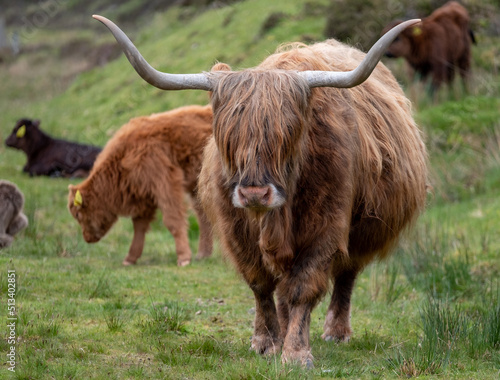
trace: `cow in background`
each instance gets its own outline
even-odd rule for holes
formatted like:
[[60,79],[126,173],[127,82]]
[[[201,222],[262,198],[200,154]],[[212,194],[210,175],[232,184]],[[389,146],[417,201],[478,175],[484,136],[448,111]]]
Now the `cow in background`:
[[86,177],[91,169],[97,156],[100,152],[101,148],[95,146],[77,143],[53,138],[41,130],[39,120],[21,119],[17,122],[11,134],[5,141],[6,146],[21,150],[25,152],[28,160],[22,171],[29,173],[30,176],[38,176],[43,175],[55,177]]
[[0,249],[8,246],[12,244],[15,235],[28,226],[28,219],[23,212],[24,199],[24,195],[15,184],[9,181],[0,179]]
[[184,266],[190,263],[191,252],[188,240],[184,194],[190,194],[198,218],[200,233],[198,259],[210,256],[212,249],[211,228],[197,198],[197,183],[202,161],[202,151],[211,133],[212,111],[210,106],[188,106],[166,112],[132,119],[118,130],[106,145],[96,162],[88,178],[77,186],[70,185],[68,205],[69,211],[81,226],[84,238],[89,243],[97,242],[104,236],[120,216],[132,217],[134,234],[128,254],[122,265],[134,265],[142,254],[146,233],[157,209],[161,209],[164,224],[172,234],[175,240],[178,266]]
[[412,20],[397,26],[382,37],[367,54],[333,40],[308,46],[294,44],[268,58],[256,68],[234,72],[224,63],[217,63],[209,73],[185,74],[162,73],[149,66],[126,35],[115,24],[100,16],[94,16],[111,30],[137,72],[149,83],[166,90],[199,89],[210,91],[214,117],[213,136],[206,147],[199,183],[201,200],[225,251],[253,292],[256,304],[255,320],[251,346],[257,353],[270,354],[282,352],[282,362],[298,362],[310,368],[313,364],[309,334],[312,310],[326,293],[330,279],[334,287],[322,334],[325,340],[349,341],[351,335],[350,316],[351,295],[357,275],[373,259],[386,257],[402,232],[413,222],[425,206],[427,182],[427,155],[421,134],[412,117],[410,104],[394,77],[384,65],[378,63],[387,46],[400,31],[416,22]]
[[[392,58],[404,57],[414,71],[420,75],[424,81],[428,76],[432,77],[430,90],[433,94],[443,83],[451,84],[457,70],[465,84],[470,71],[471,59],[471,43],[475,43],[474,36],[470,28],[470,19],[467,10],[457,2],[451,1],[436,10],[429,16],[423,19],[421,23],[407,28],[396,38],[386,51],[386,56]],[[397,20],[387,25],[382,33],[386,32],[403,21]]]

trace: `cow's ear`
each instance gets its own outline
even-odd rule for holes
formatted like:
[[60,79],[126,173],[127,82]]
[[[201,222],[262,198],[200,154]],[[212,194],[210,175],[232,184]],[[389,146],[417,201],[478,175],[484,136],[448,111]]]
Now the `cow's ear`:
[[421,27],[417,26],[416,26],[412,28],[412,35],[415,36],[420,36],[422,34],[422,30]]
[[69,198],[71,203],[71,199],[73,199],[72,204],[78,209],[82,208],[83,202],[83,197],[81,191],[75,186],[71,184],[67,186],[70,193]]
[[76,190],[76,192],[74,196],[74,199],[73,203],[76,208],[82,207],[83,203],[83,198],[81,193],[80,190]]
[[231,67],[228,65],[224,63],[220,63],[220,62],[214,65],[211,70],[212,72],[221,71],[231,71]]
[[[214,65],[211,70],[211,72],[215,72],[220,71],[228,72],[231,71],[231,67],[227,64],[218,62],[219,63],[214,64]],[[213,92],[211,91],[209,91],[209,97],[211,100]]]
[[21,139],[25,136],[26,132],[26,126],[24,125],[22,125],[17,129],[16,133],[16,137],[20,139]]
[[40,120],[36,119],[38,120],[33,120],[32,123],[32,125],[36,127],[37,128],[39,128],[40,124]]

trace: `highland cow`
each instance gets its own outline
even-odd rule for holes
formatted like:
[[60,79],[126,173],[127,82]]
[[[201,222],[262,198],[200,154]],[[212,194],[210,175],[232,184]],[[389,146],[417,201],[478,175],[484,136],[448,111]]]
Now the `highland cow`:
[[[429,16],[423,19],[420,24],[406,28],[393,42],[386,51],[386,56],[393,58],[404,57],[414,71],[424,80],[431,74],[432,78],[430,89],[431,93],[438,89],[444,83],[451,84],[457,70],[465,84],[470,71],[471,53],[471,43],[475,41],[469,24],[470,22],[467,10],[457,2],[451,1],[436,10]],[[403,21],[397,20],[392,22],[384,29],[383,34]]]
[[142,254],[147,230],[154,217],[157,207],[162,211],[164,224],[174,237],[178,266],[184,266],[190,263],[191,253],[188,240],[184,194],[189,194],[193,202],[193,207],[198,217],[200,232],[199,246],[197,257],[202,258],[209,256],[212,251],[211,228],[197,198],[197,182],[202,160],[202,151],[211,133],[212,112],[210,106],[189,106],[167,112],[132,119],[117,131],[98,157],[88,178],[77,186],[69,185],[68,209],[81,226],[84,238],[89,243],[97,242],[104,236],[120,216],[131,217],[133,222],[134,236],[129,252],[122,265],[134,265]]
[[95,16],[111,30],[137,72],[148,82],[162,89],[209,89],[214,114],[213,135],[206,148],[199,183],[201,200],[223,248],[252,290],[256,301],[255,323],[251,346],[257,353],[272,354],[282,350],[282,362],[297,361],[308,367],[312,366],[309,332],[311,312],[327,291],[330,278],[334,285],[324,327],[323,339],[348,342],[352,333],[350,323],[350,299],[356,276],[373,259],[386,257],[402,232],[413,222],[425,206],[427,181],[427,155],[421,134],[412,117],[409,102],[390,71],[378,62],[387,46],[401,30],[416,22],[412,20],[398,26],[380,39],[366,56],[359,51],[333,40],[308,46],[295,44],[269,57],[256,68],[232,73],[226,64],[217,63],[208,74],[171,74],[158,72],[148,65],[132,43],[118,27],[103,17]]
[[22,170],[32,176],[38,176],[43,175],[55,177],[86,177],[91,169],[95,160],[101,149],[95,146],[76,143],[54,138],[45,133],[39,128],[40,120],[20,119],[17,122],[11,134],[5,141],[6,146],[25,151],[28,161]]

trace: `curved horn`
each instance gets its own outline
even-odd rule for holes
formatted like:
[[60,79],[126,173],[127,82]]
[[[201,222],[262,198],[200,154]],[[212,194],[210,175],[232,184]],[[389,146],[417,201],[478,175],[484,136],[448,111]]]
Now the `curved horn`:
[[408,27],[416,23],[420,22],[420,19],[413,19],[402,23],[396,26],[385,34],[374,44],[358,67],[352,71],[346,72],[316,71],[303,71],[299,73],[308,83],[311,88],[316,87],[326,87],[349,88],[357,86],[366,80],[370,75],[380,60],[382,56],[389,46],[399,33]]
[[213,89],[213,86],[209,79],[208,75],[203,73],[195,74],[172,74],[160,72],[150,66],[127,36],[116,24],[104,17],[97,15],[92,15],[93,18],[103,23],[111,32],[123,50],[128,60],[140,76],[148,83],[160,89],[167,90],[199,89],[209,91]]

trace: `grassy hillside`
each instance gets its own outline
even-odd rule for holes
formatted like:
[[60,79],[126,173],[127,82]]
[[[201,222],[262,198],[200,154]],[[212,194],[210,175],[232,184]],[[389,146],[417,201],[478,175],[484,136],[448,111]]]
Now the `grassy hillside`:
[[[353,337],[349,345],[324,342],[320,337],[327,305],[325,300],[312,314],[311,341],[316,368],[308,372],[293,366],[282,366],[279,357],[261,357],[248,351],[254,310],[252,293],[217,249],[210,259],[177,269],[173,239],[157,218],[148,234],[144,253],[137,266],[124,268],[120,265],[132,238],[131,220],[121,219],[102,241],[93,245],[85,244],[79,228],[66,209],[67,186],[79,179],[31,178],[22,173],[25,155],[0,145],[0,177],[17,183],[25,195],[30,226],[16,238],[15,245],[0,252],[0,288],[7,293],[7,269],[15,270],[18,319],[16,327],[16,373],[10,374],[3,359],[0,378],[34,379],[135,378],[209,379],[234,378],[395,378],[402,377],[494,379],[500,374],[500,237],[500,87],[499,66],[500,38],[491,26],[500,10],[493,2],[471,1],[479,44],[473,47],[473,75],[468,94],[458,86],[441,92],[436,102],[428,98],[422,85],[408,83],[404,62],[384,61],[393,71],[414,103],[415,116],[424,132],[430,156],[433,191],[426,212],[390,260],[369,266],[360,278],[354,291],[352,315]],[[222,60],[236,69],[254,66],[281,44],[290,41],[322,41],[332,2],[325,0],[238,1],[224,7],[176,6],[167,9],[162,2],[150,2],[157,6],[143,12],[139,1],[130,0],[117,7],[98,0],[87,2],[74,0],[60,3],[44,25],[32,29],[22,40],[23,53],[0,64],[0,140],[7,138],[17,118],[26,117],[42,119],[42,128],[54,136],[101,145],[129,118],[192,103],[208,103],[205,91],[162,92],[142,82],[123,55],[114,60],[114,40],[103,26],[89,17],[98,12],[120,23],[155,68],[176,73],[208,71],[215,62]],[[8,19],[32,20],[41,8],[19,2],[19,8],[7,8]],[[197,221],[190,217],[192,250],[197,248]],[[0,319],[7,321],[7,305],[5,300]],[[1,339],[0,350],[8,353],[9,343]],[[93,47],[105,56],[95,54]]]

